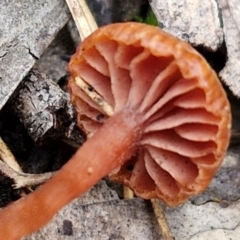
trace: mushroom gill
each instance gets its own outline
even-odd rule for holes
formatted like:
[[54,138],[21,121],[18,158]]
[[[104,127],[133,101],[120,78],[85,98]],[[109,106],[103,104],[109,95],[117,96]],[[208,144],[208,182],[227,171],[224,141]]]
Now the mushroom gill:
[[[221,163],[228,145],[229,140],[231,120],[230,107],[225,93],[216,75],[203,58],[188,44],[165,33],[158,28],[138,23],[118,23],[100,28],[84,40],[71,60],[69,68],[71,75],[69,86],[73,103],[76,107],[78,122],[79,126],[88,134],[93,134],[106,120],[109,116],[128,108],[137,113],[143,128],[139,142],[134,155],[125,163],[110,174],[110,178],[123,183],[131,188],[139,196],[143,198],[160,198],[169,205],[176,205],[181,203],[191,196],[199,193],[207,187]],[[102,100],[98,102],[87,95],[79,85],[76,79],[81,79],[91,91],[95,91],[110,108],[108,112],[102,108]]]

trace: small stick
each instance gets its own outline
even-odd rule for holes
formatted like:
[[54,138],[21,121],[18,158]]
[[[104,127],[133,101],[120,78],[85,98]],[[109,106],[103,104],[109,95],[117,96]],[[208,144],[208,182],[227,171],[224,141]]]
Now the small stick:
[[21,168],[17,162],[14,156],[0,136],[0,171],[7,176],[13,179],[15,183],[14,186],[16,188],[31,186],[40,184],[52,177],[53,173],[51,172],[39,174],[31,174],[23,173]]
[[2,160],[3,161],[9,166],[16,171],[21,172],[22,172],[22,169],[21,168],[15,159],[15,158],[5,143],[0,136],[0,157]]
[[86,38],[88,36],[94,31],[98,28],[98,27],[95,20],[90,11],[85,1],[83,0],[66,0],[67,3],[74,19],[76,25],[79,32],[80,36],[82,40]]
[[10,167],[5,163],[2,161],[0,161],[0,171],[7,176],[13,179],[15,183],[13,186],[16,188],[26,187],[40,184],[51,178],[54,173],[52,172],[45,173],[39,174],[33,174],[21,173],[16,171]]
[[152,206],[156,217],[164,240],[174,240],[174,238],[172,234],[166,218],[163,210],[158,199],[151,199]]
[[75,78],[75,81],[78,86],[96,103],[98,104],[104,113],[108,116],[112,116],[114,112],[112,106],[109,105],[103,98],[103,97],[98,94],[94,89],[81,78],[79,76]]
[[124,199],[133,199],[134,198],[134,194],[132,190],[128,187],[127,186],[123,186],[123,193]]

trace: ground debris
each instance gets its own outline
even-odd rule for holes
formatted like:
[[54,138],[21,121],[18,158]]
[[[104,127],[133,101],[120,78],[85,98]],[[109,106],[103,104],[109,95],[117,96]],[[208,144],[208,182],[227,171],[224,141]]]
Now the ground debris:
[[27,2],[22,0],[12,1],[8,1],[4,0],[0,9],[0,30],[1,34],[0,47],[0,109],[2,108],[21,81],[52,41],[58,32],[66,23],[70,16],[69,10],[64,0],[44,0]]

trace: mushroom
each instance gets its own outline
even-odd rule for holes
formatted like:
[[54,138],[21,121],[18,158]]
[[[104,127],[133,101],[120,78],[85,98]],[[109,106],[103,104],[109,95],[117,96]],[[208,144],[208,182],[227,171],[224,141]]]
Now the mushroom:
[[102,27],[97,30],[83,41],[71,59],[69,66],[69,70],[71,74],[69,85],[72,102],[76,109],[78,125],[90,135],[87,141],[80,147],[72,158],[49,180],[34,192],[11,204],[0,212],[0,233],[6,239],[17,239],[36,230],[48,222],[60,208],[89,189],[103,177],[109,175],[111,179],[121,182],[131,188],[136,195],[146,199],[159,198],[172,207],[182,203],[192,196],[200,193],[207,187],[221,163],[229,142],[231,122],[230,107],[225,93],[216,75],[203,58],[188,44],[165,33],[158,28],[139,23],[117,23]]
[[[91,135],[93,131],[97,131],[100,126],[107,123],[108,116],[121,116],[125,119],[133,113],[135,117],[134,129],[138,129],[137,142],[134,147],[134,154],[108,175],[112,179],[119,181],[128,186],[139,196],[146,199],[153,198],[160,198],[170,206],[174,206],[181,203],[191,196],[199,193],[206,188],[221,163],[228,144],[230,132],[230,107],[224,91],[215,74],[201,56],[187,44],[163,32],[158,28],[136,23],[121,23],[101,28],[84,41],[72,58],[69,66],[71,77],[69,85],[73,103],[77,111],[78,125]],[[91,97],[94,90],[101,97],[97,98]],[[114,135],[117,139],[118,130],[114,128]],[[106,142],[106,136],[101,140]],[[130,119],[128,125],[132,124]]]

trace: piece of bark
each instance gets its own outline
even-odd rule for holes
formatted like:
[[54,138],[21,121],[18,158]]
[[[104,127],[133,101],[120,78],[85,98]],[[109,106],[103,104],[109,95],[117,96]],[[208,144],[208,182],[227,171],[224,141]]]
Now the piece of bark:
[[65,25],[70,16],[69,10],[64,0],[49,0],[31,1],[17,0],[15,1],[5,1],[1,4],[0,13],[0,31],[1,35],[0,42],[0,58],[1,62],[0,67],[0,109],[2,108],[21,81],[54,38],[59,30]]
[[56,138],[59,138],[65,136],[71,139],[72,137],[75,142],[80,144],[84,141],[83,137],[78,130],[75,130],[73,109],[70,103],[69,94],[65,92],[54,82],[44,75],[36,71],[30,71],[20,86],[19,91],[10,104],[21,121],[34,141],[37,141],[45,136]]
[[240,5],[238,0],[220,0],[219,2],[222,12],[223,27],[224,35],[225,40],[227,49],[227,61],[225,66],[221,72],[220,71],[220,76],[222,79],[230,89],[234,95],[240,98]]
[[159,25],[162,29],[190,43],[195,46],[202,46],[215,51],[222,45],[223,39],[223,34],[221,26],[221,19],[219,18],[219,14],[218,5],[217,1],[211,0],[173,0],[165,1],[155,0],[151,0],[150,3],[153,11],[158,19]]

